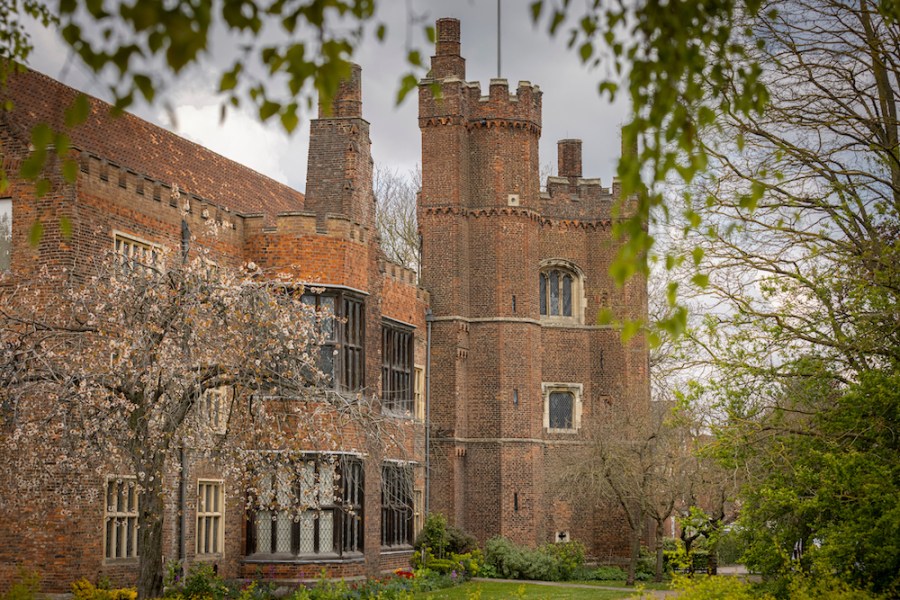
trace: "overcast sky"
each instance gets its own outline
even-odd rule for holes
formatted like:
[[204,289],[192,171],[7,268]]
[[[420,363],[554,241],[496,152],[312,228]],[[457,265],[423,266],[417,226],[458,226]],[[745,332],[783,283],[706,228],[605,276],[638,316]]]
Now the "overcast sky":
[[[408,69],[404,59],[409,42],[429,56],[434,50],[423,38],[420,26],[409,27],[411,17],[432,23],[439,17],[455,17],[461,20],[462,54],[466,60],[467,80],[480,82],[483,93],[487,93],[489,80],[497,75],[497,0],[406,0],[380,0],[377,19],[388,24],[388,38],[382,45],[370,38],[361,47],[355,60],[363,67],[363,116],[370,122],[375,164],[405,171],[415,168],[421,159],[420,134],[417,123],[416,93],[411,93],[401,106],[394,105],[400,76]],[[503,0],[501,26],[501,76],[508,80],[513,90],[521,79],[539,85],[543,91],[543,126],[541,140],[541,163],[556,171],[556,141],[565,138],[583,138],[584,176],[601,178],[604,186],[610,185],[620,147],[618,128],[626,118],[627,106],[623,98],[613,105],[600,98],[596,88],[600,75],[581,66],[574,52],[565,48],[565,34],[552,40],[544,30],[531,26],[528,0]],[[219,124],[219,101],[214,92],[224,57],[233,51],[234,39],[215,35],[210,53],[204,64],[181,77],[167,93],[168,102],[175,108],[176,122],[159,106],[137,105],[134,113],[302,191],[306,186],[308,119],[289,137],[276,121],[260,125],[249,112],[231,111],[224,124]],[[64,43],[51,31],[33,30],[35,49],[30,65],[35,69],[93,95],[106,99],[105,85],[69,57]]]

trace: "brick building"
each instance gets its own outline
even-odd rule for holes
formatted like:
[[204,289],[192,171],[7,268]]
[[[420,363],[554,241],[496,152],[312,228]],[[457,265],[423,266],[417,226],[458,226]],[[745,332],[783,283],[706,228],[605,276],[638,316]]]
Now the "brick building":
[[[93,98],[88,121],[69,132],[80,169],[74,186],[55,178],[51,191],[35,202],[33,183],[15,176],[29,152],[30,130],[40,122],[62,129],[63,114],[78,92],[34,71],[13,75],[4,93],[16,110],[0,114],[0,154],[11,184],[0,196],[0,209],[11,216],[11,242],[0,286],[7,291],[45,267],[78,274],[89,257],[110,251],[145,252],[160,247],[207,247],[217,264],[237,266],[251,261],[317,290],[315,301],[330,305],[345,321],[336,344],[334,386],[385,397],[398,380],[382,374],[397,372],[402,390],[389,407],[408,435],[403,453],[382,456],[355,454],[342,462],[345,497],[359,517],[353,544],[337,524],[351,519],[336,506],[332,529],[300,523],[269,531],[244,509],[242,495],[205,460],[191,456],[170,476],[164,548],[166,560],[212,561],[225,576],[264,576],[293,581],[316,577],[324,566],[333,576],[362,576],[407,565],[412,534],[428,505],[484,540],[499,534],[530,545],[571,538],[584,542],[593,556],[607,558],[624,554],[626,529],[609,508],[571,506],[557,491],[552,479],[570,446],[584,441],[586,426],[608,402],[648,402],[647,350],[639,341],[623,347],[616,331],[593,324],[599,308],[610,307],[629,317],[646,314],[646,290],[638,280],[616,289],[606,272],[615,250],[610,231],[610,208],[619,191],[582,176],[580,140],[559,142],[559,174],[540,189],[537,146],[541,129],[541,90],[526,81],[511,95],[505,80],[491,80],[488,96],[466,80],[457,20],[439,20],[436,56],[419,92],[423,175],[418,214],[422,243],[422,277],[384,259],[376,236],[369,125],[363,118],[359,68],[341,87],[328,117],[323,111],[311,125],[306,195],[133,116],[109,117],[109,106]],[[64,591],[76,578],[106,576],[121,583],[135,579],[137,561],[125,546],[110,541],[129,532],[130,502],[72,501],[67,488],[95,488],[110,499],[120,493],[126,474],[111,471],[107,474],[79,473],[42,491],[53,503],[32,507],[20,499],[0,501],[0,589],[5,589],[20,566],[40,568],[46,591]],[[407,489],[399,509],[381,506],[384,485]],[[36,220],[45,225],[39,246],[28,245],[28,230]],[[219,224],[216,238],[203,234],[209,221]],[[201,531],[212,523],[219,533],[213,542]],[[311,545],[303,541],[306,525],[315,529]],[[310,447],[311,464],[323,449]],[[432,83],[440,85],[441,98],[433,97]],[[426,403],[432,426],[426,432]]]
[[[600,180],[582,177],[581,140],[561,140],[558,147],[558,176],[549,178],[545,192],[539,188],[538,143],[541,131],[541,89],[523,80],[512,94],[505,79],[492,79],[486,97],[477,83],[466,82],[458,20],[444,19],[437,22],[437,46],[430,75],[419,88],[419,123],[422,134],[422,188],[417,209],[422,239],[422,284],[430,292],[433,315],[431,398],[431,510],[441,511],[483,540],[499,534],[530,545],[556,540],[581,540],[594,557],[623,556],[626,534],[621,518],[607,507],[572,506],[561,494],[555,476],[573,444],[585,442],[591,419],[601,418],[604,404],[627,402],[644,411],[649,403],[648,354],[640,340],[623,347],[616,330],[595,324],[600,308],[612,308],[618,315],[635,318],[646,314],[646,285],[635,278],[620,290],[607,273],[616,248],[610,232],[611,208],[618,195],[615,181],[611,189],[602,187]],[[440,98],[434,98],[432,84],[440,85]]]

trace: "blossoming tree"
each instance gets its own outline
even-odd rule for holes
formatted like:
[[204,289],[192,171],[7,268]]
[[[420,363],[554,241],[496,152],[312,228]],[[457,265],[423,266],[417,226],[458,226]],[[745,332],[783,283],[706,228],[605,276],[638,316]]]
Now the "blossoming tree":
[[[113,465],[133,473],[138,506],[139,596],[154,598],[162,593],[164,512],[166,495],[172,492],[164,481],[181,449],[188,448],[213,458],[227,476],[241,482],[255,501],[272,505],[285,499],[254,492],[254,474],[279,468],[278,461],[291,461],[305,448],[334,449],[349,441],[340,437],[352,434],[355,445],[392,437],[382,429],[388,426],[364,395],[349,396],[335,392],[318,366],[324,332],[334,319],[302,301],[302,287],[251,266],[237,269],[218,266],[201,256],[189,262],[150,254],[139,258],[114,255],[92,267],[92,274],[46,273],[32,284],[22,284],[0,296],[0,479],[8,482],[4,501],[15,502],[72,473],[102,472]],[[211,416],[211,394],[219,404]]]

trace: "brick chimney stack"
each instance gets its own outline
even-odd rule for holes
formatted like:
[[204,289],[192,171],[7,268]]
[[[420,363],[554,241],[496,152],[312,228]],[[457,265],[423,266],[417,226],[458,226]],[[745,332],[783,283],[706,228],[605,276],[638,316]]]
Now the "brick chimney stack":
[[431,78],[438,80],[452,77],[465,81],[465,60],[460,55],[460,23],[458,19],[450,18],[443,18],[436,21],[436,55],[432,56],[431,63],[432,67]]
[[361,66],[357,64],[351,64],[351,70],[349,76],[341,81],[332,101],[330,114],[326,114],[326,108],[320,100],[318,109],[318,118],[334,118],[349,117],[362,118]]
[[558,176],[570,178],[574,177],[578,178],[582,177],[582,140],[578,139],[563,139],[558,142]]

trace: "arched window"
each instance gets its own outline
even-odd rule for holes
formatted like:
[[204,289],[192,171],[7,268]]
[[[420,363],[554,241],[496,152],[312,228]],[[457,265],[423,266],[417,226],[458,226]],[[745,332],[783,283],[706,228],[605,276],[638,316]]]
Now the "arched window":
[[579,319],[582,313],[583,296],[582,291],[582,275],[573,265],[565,264],[561,261],[547,261],[540,272],[539,281],[539,305],[541,317],[554,318]]

